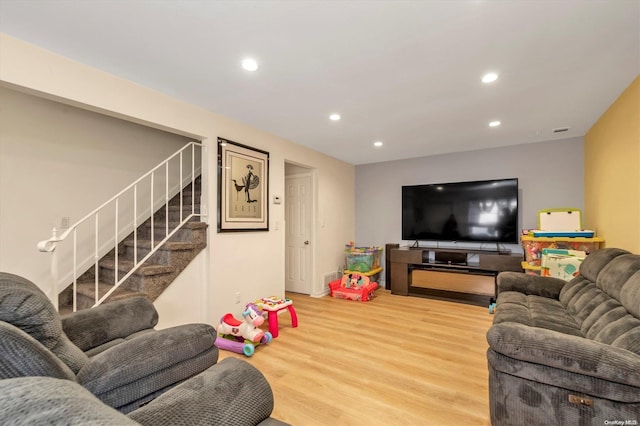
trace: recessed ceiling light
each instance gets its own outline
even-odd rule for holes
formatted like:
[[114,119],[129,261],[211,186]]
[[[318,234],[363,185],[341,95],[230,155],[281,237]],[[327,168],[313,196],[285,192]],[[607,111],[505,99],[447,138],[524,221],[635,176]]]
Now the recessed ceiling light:
[[251,71],[255,71],[259,68],[258,67],[257,61],[251,58],[245,58],[242,62],[242,66],[244,70]]
[[329,119],[333,121],[337,121],[341,119],[341,116],[339,114],[335,113],[334,113],[329,116]]
[[377,141],[372,144],[376,147],[380,147],[383,146],[383,142],[381,141]]
[[496,73],[492,72],[485,74],[482,78],[482,82],[485,83],[490,83],[495,81],[498,79],[498,75]]
[[493,121],[489,123],[489,126],[492,127],[496,127],[501,125],[501,122],[499,121]]

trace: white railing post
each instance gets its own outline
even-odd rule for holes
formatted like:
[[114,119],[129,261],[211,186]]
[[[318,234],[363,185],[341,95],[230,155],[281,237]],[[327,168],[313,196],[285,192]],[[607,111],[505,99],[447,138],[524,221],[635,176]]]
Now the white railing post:
[[151,222],[151,243],[150,248],[154,250],[154,239],[155,235],[154,228],[154,218],[155,214],[154,205],[154,174],[152,171],[150,181],[151,185],[150,192],[150,200]]
[[115,261],[114,280],[114,286],[117,286],[118,282],[118,274],[119,270],[118,265],[118,244],[119,240],[118,235],[118,227],[119,205],[119,200],[117,197],[115,200],[115,228],[114,239],[115,249],[114,247],[115,254],[114,263]]
[[183,217],[183,189],[182,185],[183,165],[183,154],[181,150],[179,157],[180,164],[179,171],[179,180],[180,184],[179,197],[180,198],[179,203],[180,210],[179,217],[179,222],[182,223]]
[[192,216],[195,212],[195,145],[192,145],[191,148],[192,153],[191,154],[191,185],[192,193],[191,212]]
[[168,160],[165,164],[165,220],[165,238],[169,233],[169,164]]
[[[58,289],[57,289],[59,277],[59,267],[55,243],[51,246],[51,284],[49,293],[49,297],[52,302],[57,311],[59,307],[58,294]],[[55,227],[52,230],[52,239],[57,239],[57,231]]]
[[99,253],[99,214],[100,213],[96,212],[95,217],[95,244],[94,263],[95,261],[94,268],[94,301],[97,302],[99,294],[99,258],[100,260]]
[[73,311],[75,312],[77,309],[77,301],[76,297],[77,291],[77,228],[74,228],[73,235]]
[[137,193],[137,183],[134,187],[134,197],[133,220],[133,225],[134,245],[134,267],[137,266],[137,247]]

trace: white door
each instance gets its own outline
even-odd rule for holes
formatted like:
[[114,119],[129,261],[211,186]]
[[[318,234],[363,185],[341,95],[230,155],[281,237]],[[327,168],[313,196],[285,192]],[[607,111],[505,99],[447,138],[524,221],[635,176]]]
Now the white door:
[[306,294],[311,294],[312,286],[312,281],[311,277],[313,244],[311,240],[312,208],[312,180],[311,175],[299,175],[285,178],[286,191],[285,196],[286,249],[285,262],[286,280],[284,288],[288,291]]

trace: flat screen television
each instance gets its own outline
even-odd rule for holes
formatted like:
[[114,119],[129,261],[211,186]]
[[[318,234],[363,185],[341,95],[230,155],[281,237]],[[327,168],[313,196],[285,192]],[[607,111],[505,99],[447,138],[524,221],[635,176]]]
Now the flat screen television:
[[517,178],[507,179],[407,186],[402,187],[402,240],[429,241],[484,242],[518,244],[518,182]]

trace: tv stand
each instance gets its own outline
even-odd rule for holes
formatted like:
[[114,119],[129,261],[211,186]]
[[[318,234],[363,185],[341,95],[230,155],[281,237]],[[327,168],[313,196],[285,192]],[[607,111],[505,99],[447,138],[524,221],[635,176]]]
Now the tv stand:
[[392,294],[422,296],[455,301],[459,301],[487,306],[495,297],[496,278],[498,273],[504,271],[522,271],[521,263],[522,256],[503,251],[479,249],[461,249],[426,247],[404,247],[391,249],[387,254],[390,258],[390,288]]

